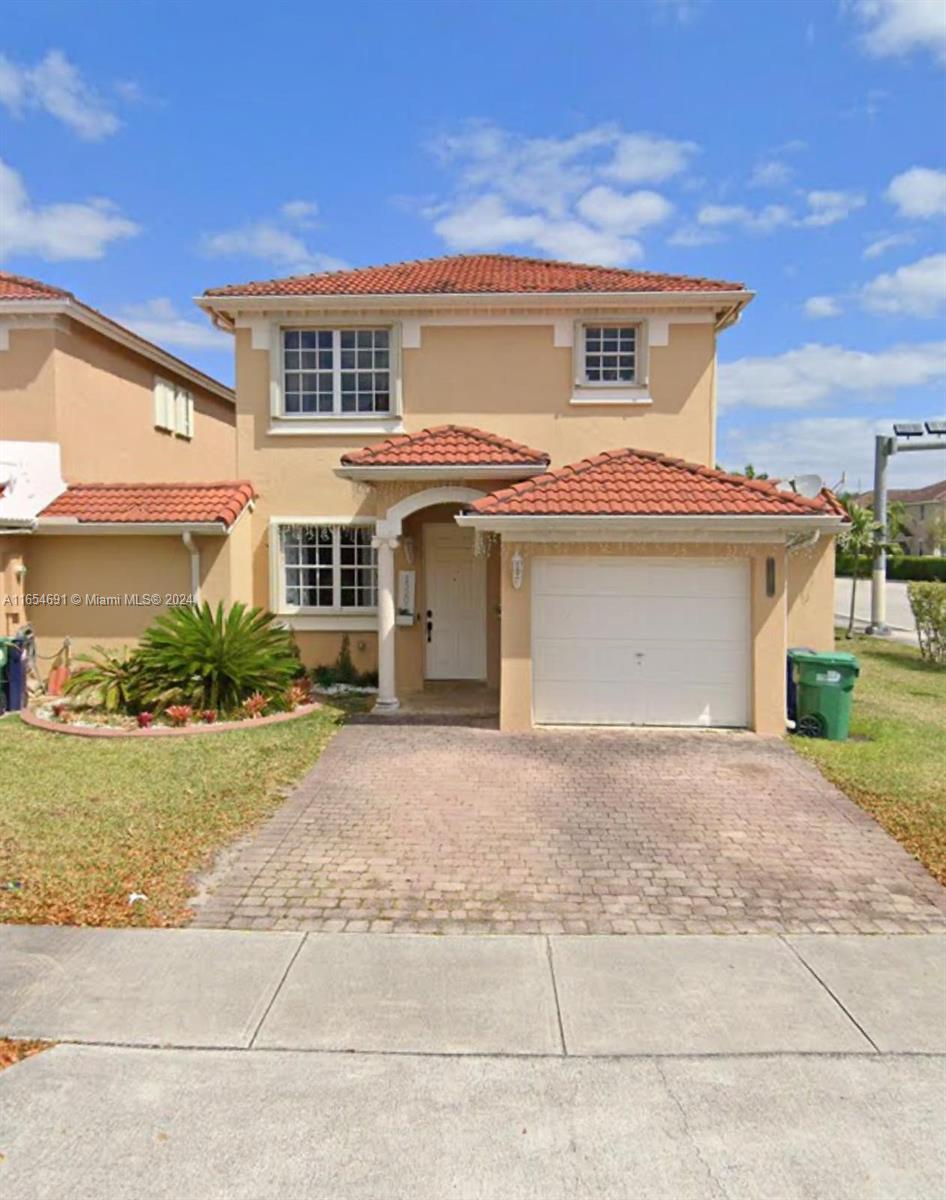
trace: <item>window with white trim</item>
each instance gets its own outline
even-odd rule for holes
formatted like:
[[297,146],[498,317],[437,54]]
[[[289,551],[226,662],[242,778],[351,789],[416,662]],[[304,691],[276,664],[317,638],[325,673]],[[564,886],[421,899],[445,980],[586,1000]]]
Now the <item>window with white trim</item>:
[[580,382],[586,385],[626,386],[635,384],[638,379],[638,327],[633,324],[596,324],[586,324],[582,328],[582,369]]
[[187,390],[161,378],[156,378],[154,385],[154,424],[156,428],[175,434],[180,437],[190,439],[194,437],[194,399],[192,394]]
[[373,527],[368,525],[340,525],[291,523],[278,526],[278,567],[282,609],[328,612],[355,612],[377,609],[377,555],[371,544]]
[[388,328],[353,328],[349,329],[282,329],[282,413],[287,417],[389,415],[392,411],[392,331]]

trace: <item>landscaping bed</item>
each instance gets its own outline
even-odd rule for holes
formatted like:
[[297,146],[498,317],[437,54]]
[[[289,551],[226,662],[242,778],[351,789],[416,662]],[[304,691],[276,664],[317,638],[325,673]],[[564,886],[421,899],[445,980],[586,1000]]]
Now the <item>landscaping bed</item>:
[[915,648],[875,638],[857,637],[849,640],[839,638],[839,649],[852,650],[861,662],[861,674],[855,689],[850,741],[841,743],[792,737],[790,743],[799,754],[816,763],[825,775],[878,821],[889,833],[899,841],[946,886],[946,751],[946,668],[922,660]]
[[5,779],[0,790],[0,920],[7,922],[121,926],[169,926],[185,921],[192,877],[220,849],[270,814],[283,800],[287,791],[315,761],[346,715],[342,704],[325,704],[309,715],[261,728],[248,727],[205,738],[54,738],[11,715],[0,721],[0,755]]
[[36,1039],[12,1039],[0,1037],[0,1071],[12,1066],[26,1058],[41,1052],[52,1047],[55,1043]]

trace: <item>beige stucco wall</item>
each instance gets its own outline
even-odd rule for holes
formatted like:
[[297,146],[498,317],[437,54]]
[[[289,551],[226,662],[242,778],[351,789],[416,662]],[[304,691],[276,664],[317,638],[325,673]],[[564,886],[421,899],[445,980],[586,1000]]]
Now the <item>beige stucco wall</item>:
[[834,628],[835,537],[822,536],[812,547],[789,552],[787,556],[787,645],[791,647],[808,647],[817,651],[829,651],[835,647]]
[[0,537],[0,636],[13,636],[26,621],[25,595],[26,581],[21,569],[25,566],[26,538],[14,535]]
[[[784,546],[752,543],[648,544],[587,543],[573,544],[528,544],[502,542],[501,592],[502,600],[501,700],[500,725],[505,732],[532,729],[531,592],[531,559],[551,555],[590,557],[606,556],[742,558],[748,560],[750,572],[750,707],[752,728],[763,734],[782,734],[785,728],[786,574]],[[512,587],[510,559],[517,548],[525,559],[524,580],[519,591]],[[765,563],[770,556],[776,560],[776,587],[774,597],[766,596]]]
[[[231,404],[204,388],[76,322],[61,319],[54,328],[9,330],[9,348],[0,353],[0,439],[58,442],[61,448],[63,476],[67,482],[157,482],[227,479],[236,477],[235,411]],[[195,404],[194,437],[188,440],[154,427],[154,381],[157,376],[179,384],[193,393]]]

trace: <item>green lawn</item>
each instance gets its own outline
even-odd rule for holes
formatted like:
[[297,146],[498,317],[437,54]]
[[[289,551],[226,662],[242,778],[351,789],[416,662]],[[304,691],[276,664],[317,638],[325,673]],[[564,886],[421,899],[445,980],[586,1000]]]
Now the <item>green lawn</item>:
[[866,637],[838,638],[838,648],[854,652],[861,662],[861,673],[855,688],[851,740],[841,743],[792,737],[791,744],[800,754],[816,763],[825,775],[872,815],[940,880],[946,885],[946,669],[925,663],[913,647]]
[[[275,810],[289,787],[313,764],[343,718],[340,708],[326,707],[307,717],[259,729],[181,738],[99,740],[57,735],[27,727],[13,715],[0,721],[0,921],[86,925],[175,925],[185,919],[191,874],[206,864],[212,853]],[[132,892],[145,893],[147,900],[130,905],[127,899]]]

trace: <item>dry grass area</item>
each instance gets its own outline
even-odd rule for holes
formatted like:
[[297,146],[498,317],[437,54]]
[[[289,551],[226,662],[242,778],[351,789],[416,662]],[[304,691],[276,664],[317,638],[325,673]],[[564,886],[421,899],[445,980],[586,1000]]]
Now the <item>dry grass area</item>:
[[12,1066],[24,1059],[52,1047],[56,1043],[34,1039],[10,1039],[0,1037],[0,1071]]
[[903,844],[941,882],[946,886],[946,669],[924,662],[914,647],[859,636],[851,640],[839,639],[839,649],[850,649],[861,661],[861,674],[855,687],[851,739],[844,743],[792,738],[794,749],[818,765],[824,774],[872,815],[893,836]]
[[[279,725],[190,738],[144,739],[87,739],[58,735],[27,727],[13,715],[0,721],[0,761],[3,765],[3,785],[0,789],[0,922],[122,926],[170,926],[185,920],[192,876],[221,848],[269,815],[301,775],[313,764],[345,715],[340,708],[326,706],[310,716]],[[128,900],[135,893],[147,899]]]

